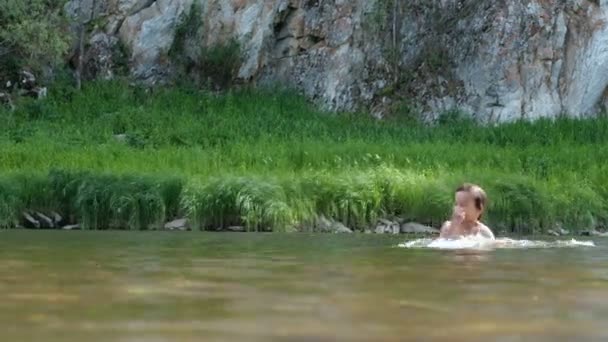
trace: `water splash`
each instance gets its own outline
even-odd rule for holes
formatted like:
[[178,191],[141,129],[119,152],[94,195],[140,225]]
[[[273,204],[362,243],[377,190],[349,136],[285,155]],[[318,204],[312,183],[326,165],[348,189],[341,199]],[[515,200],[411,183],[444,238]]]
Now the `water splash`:
[[428,238],[409,241],[399,244],[398,247],[407,248],[449,249],[514,249],[545,248],[590,247],[595,247],[594,241],[579,241],[574,239],[568,240],[543,241],[539,240],[517,240],[506,238],[501,238],[493,240],[475,237],[463,237],[458,239],[442,239],[444,238],[432,239]]

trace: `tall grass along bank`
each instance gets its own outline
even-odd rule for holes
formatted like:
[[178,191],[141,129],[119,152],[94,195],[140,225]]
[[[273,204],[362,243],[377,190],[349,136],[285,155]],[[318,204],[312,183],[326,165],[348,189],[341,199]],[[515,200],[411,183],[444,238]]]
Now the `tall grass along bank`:
[[278,90],[240,90],[220,95],[188,89],[158,89],[150,91],[113,82],[87,84],[80,93],[67,88],[56,89],[47,100],[22,102],[15,111],[0,111],[0,227],[9,228],[24,224],[24,213],[54,213],[65,223],[78,223],[84,229],[158,229],[173,218],[188,217],[192,228],[210,230],[239,226],[251,231],[315,230],[321,217],[331,219],[357,230],[373,228],[381,217],[438,226],[448,217],[455,187],[462,181],[478,182],[491,197],[485,220],[500,231],[534,233],[561,226],[571,230],[605,228],[608,223],[608,168],[603,161],[608,158],[608,118],[539,120],[482,127],[456,112],[446,114],[433,127],[397,117],[380,121],[363,114],[333,114],[319,111],[294,94]]

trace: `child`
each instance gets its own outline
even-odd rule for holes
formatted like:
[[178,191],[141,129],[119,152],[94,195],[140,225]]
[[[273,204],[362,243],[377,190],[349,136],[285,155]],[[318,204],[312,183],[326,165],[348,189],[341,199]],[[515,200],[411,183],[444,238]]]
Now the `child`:
[[484,210],[487,198],[485,191],[480,187],[473,184],[465,183],[456,189],[455,198],[455,205],[451,220],[444,223],[441,229],[440,238],[455,238],[465,236],[478,236],[493,240],[495,239],[494,235],[489,228],[479,221]]

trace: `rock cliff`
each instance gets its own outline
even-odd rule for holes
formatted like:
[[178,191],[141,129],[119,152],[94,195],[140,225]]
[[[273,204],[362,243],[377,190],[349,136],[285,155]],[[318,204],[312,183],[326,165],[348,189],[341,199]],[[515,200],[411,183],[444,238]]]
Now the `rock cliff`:
[[[404,107],[415,108],[430,119],[442,111],[456,108],[471,113],[479,120],[486,122],[508,121],[523,118],[553,117],[563,114],[574,116],[592,115],[603,109],[608,80],[608,0],[467,0],[118,0],[70,0],[65,8],[76,23],[89,17],[95,26],[90,34],[86,62],[99,77],[111,77],[113,66],[111,48],[120,44],[127,50],[130,74],[137,79],[150,84],[168,81],[174,75],[175,61],[168,56],[187,17],[191,28],[180,53],[196,56],[201,51],[231,40],[238,42],[240,57],[236,75],[238,81],[256,84],[284,84],[294,88],[332,110],[353,110],[367,107],[377,116]],[[193,8],[199,8],[192,19]]]

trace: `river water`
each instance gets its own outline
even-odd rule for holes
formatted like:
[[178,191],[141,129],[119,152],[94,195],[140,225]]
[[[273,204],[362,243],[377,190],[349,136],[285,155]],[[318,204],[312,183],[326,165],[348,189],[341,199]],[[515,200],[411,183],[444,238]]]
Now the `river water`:
[[530,247],[471,250],[432,249],[425,240],[408,243],[403,236],[209,233],[38,231],[0,231],[0,333],[4,341],[408,341],[607,341],[608,334],[608,240],[593,239],[595,247],[548,241]]

